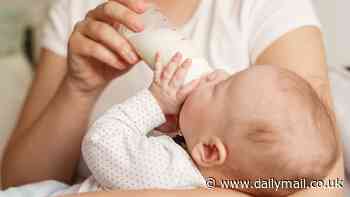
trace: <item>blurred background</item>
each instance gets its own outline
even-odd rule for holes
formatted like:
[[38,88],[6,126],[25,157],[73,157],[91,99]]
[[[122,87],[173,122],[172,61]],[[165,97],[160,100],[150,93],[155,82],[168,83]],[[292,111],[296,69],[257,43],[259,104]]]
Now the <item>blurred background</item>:
[[[36,69],[32,65],[34,64],[38,54],[38,47],[37,42],[40,35],[39,30],[46,17],[47,11],[50,5],[54,0],[1,0],[0,7],[0,110],[0,156],[8,133],[12,130],[22,103]],[[320,17],[323,27],[329,65],[331,66],[331,76],[337,111],[341,124],[342,129],[350,132],[349,123],[350,125],[349,107],[350,99],[350,73],[347,69],[350,64],[350,25],[348,21],[350,18],[350,0],[313,0],[315,5],[315,9]],[[345,137],[350,139],[350,136]]]
[[0,157],[8,134],[12,130],[23,100],[29,87],[34,72],[31,62],[34,62],[35,47],[36,33],[46,15],[48,7],[51,2],[50,0],[1,0],[0,7],[0,90]]
[[329,64],[335,66],[346,65],[350,65],[350,27],[348,19],[350,19],[350,14],[349,10],[350,6],[350,0],[313,0],[315,7],[316,11],[318,14],[323,25],[323,27],[328,56],[328,60]]

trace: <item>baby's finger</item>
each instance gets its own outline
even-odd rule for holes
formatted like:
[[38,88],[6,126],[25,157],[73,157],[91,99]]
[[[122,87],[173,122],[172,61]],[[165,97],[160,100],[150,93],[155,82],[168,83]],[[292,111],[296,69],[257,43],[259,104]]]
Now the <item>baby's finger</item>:
[[154,81],[159,84],[161,80],[162,68],[161,59],[160,61],[160,56],[159,52],[158,52],[155,57],[154,75]]
[[191,67],[192,61],[190,59],[186,59],[184,63],[179,67],[178,68],[172,78],[169,84],[170,87],[173,88],[180,88],[183,84],[185,80],[185,79],[190,67]]
[[182,56],[179,52],[175,54],[168,65],[164,68],[161,79],[163,87],[167,87],[169,83],[169,82],[174,74],[182,59]]
[[198,87],[200,80],[201,79],[198,79],[194,80],[188,84],[184,86],[178,91],[176,97],[177,95],[177,99],[179,99],[181,101],[185,100],[188,95],[195,89]]

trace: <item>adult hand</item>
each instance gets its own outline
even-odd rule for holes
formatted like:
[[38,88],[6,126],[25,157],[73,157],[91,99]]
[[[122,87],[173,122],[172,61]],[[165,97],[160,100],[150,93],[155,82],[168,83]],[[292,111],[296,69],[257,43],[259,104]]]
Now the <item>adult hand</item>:
[[138,15],[144,12],[150,6],[142,0],[111,0],[88,12],[84,20],[77,23],[70,38],[68,48],[68,70],[66,78],[74,88],[81,92],[97,95],[104,89],[111,80],[123,74],[139,61],[137,54],[126,38],[119,34],[117,29],[121,23],[136,32],[142,31],[144,27],[141,21],[139,20]]

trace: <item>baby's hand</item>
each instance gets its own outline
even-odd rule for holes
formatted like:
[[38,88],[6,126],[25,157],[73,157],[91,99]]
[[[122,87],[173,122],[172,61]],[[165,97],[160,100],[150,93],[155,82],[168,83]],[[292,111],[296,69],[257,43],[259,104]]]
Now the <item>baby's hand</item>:
[[160,57],[159,52],[156,56],[156,61],[153,81],[149,89],[158,102],[164,114],[178,114],[181,106],[184,102],[187,96],[197,87],[199,80],[195,80],[188,84],[184,85],[184,81],[188,71],[192,63],[190,59],[186,59],[181,65],[182,55],[179,53],[176,54],[167,65],[162,65],[160,61]]

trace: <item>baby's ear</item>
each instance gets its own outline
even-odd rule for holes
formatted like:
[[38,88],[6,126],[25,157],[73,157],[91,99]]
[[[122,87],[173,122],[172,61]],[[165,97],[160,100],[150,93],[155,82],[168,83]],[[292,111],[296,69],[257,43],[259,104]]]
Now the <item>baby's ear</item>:
[[202,167],[212,167],[220,165],[222,165],[225,161],[227,157],[227,150],[224,144],[221,139],[215,136],[212,136],[205,140],[201,141],[195,145],[191,152],[192,157],[197,164],[198,165]]

